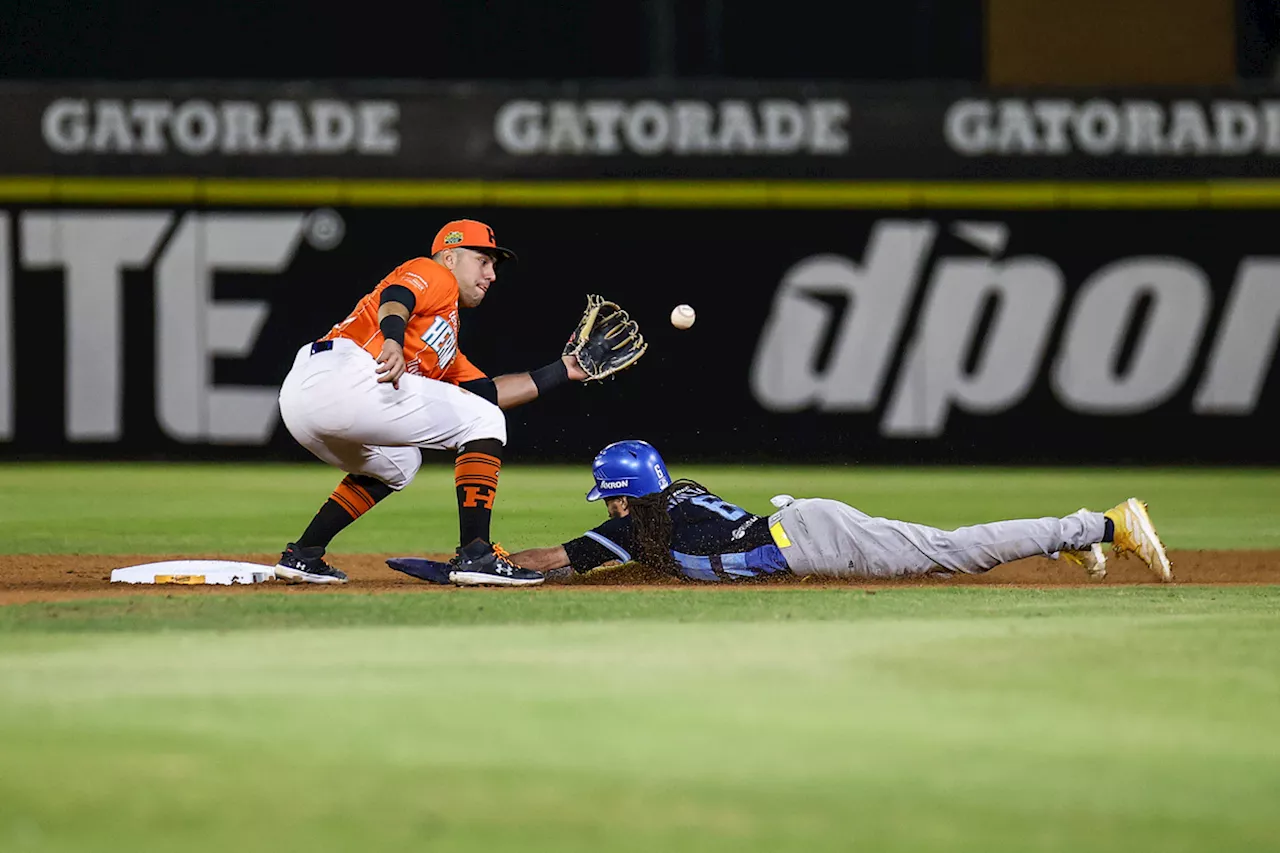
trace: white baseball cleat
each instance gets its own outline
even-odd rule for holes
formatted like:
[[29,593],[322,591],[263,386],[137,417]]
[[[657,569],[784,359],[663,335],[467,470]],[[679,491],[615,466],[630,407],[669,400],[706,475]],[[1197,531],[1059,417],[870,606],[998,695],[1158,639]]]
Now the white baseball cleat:
[[1173,578],[1171,563],[1154,527],[1145,504],[1134,497],[1103,513],[1114,523],[1113,553],[1121,554],[1134,553],[1165,582],[1171,582]]

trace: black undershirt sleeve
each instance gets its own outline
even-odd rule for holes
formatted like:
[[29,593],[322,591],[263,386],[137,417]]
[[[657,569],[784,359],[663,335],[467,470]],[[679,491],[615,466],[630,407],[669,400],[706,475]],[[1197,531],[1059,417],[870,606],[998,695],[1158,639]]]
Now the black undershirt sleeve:
[[396,302],[405,306],[412,313],[416,305],[416,297],[410,289],[402,285],[390,285],[383,290],[380,296],[380,305],[384,305],[390,302]]
[[480,378],[459,383],[458,387],[471,392],[496,405],[498,404],[498,395],[496,384],[492,378],[486,377]]

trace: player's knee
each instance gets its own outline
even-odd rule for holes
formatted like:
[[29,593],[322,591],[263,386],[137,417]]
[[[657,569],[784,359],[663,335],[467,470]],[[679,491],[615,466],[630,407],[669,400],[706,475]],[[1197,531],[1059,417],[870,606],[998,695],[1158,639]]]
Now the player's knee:
[[420,467],[420,462],[406,471],[400,476],[393,478],[386,483],[392,490],[399,491],[407,487],[413,480],[416,476]]
[[416,448],[405,448],[413,453],[397,453],[392,464],[387,466],[377,474],[376,478],[395,491],[400,491],[411,483],[420,469],[422,462],[422,452]]
[[497,406],[486,402],[483,407],[477,407],[476,416],[463,443],[480,439],[494,439],[505,445],[507,440],[507,433],[505,413]]

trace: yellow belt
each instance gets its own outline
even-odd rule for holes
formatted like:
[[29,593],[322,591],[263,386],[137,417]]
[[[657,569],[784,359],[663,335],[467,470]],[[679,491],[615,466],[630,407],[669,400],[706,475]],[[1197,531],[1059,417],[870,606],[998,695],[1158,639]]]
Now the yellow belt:
[[788,547],[792,544],[787,535],[780,521],[771,524],[769,530],[776,545],[780,548]]

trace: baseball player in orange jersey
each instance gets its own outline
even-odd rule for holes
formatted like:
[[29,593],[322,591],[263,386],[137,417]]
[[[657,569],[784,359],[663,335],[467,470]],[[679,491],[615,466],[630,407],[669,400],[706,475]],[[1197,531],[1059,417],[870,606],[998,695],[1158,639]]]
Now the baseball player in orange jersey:
[[459,307],[478,307],[495,280],[497,265],[516,256],[510,250],[497,246],[492,228],[471,219],[448,222],[434,238],[431,258],[415,258],[396,268],[359,302],[353,312],[319,341],[302,346],[278,396],[282,418],[291,435],[314,456],[348,473],[299,538],[287,546],[275,568],[276,576],[290,582],[345,583],[346,574],[324,562],[324,551],[336,535],[380,501],[411,483],[421,464],[421,449],[456,449],[455,478],[460,534],[452,581],[464,585],[531,585],[543,582],[542,574],[515,565],[501,547],[490,542],[490,524],[506,437],[504,409],[526,403],[564,383],[589,378],[573,354],[532,371],[489,378],[458,350]]

